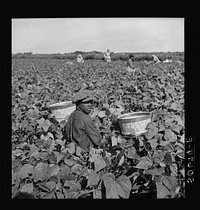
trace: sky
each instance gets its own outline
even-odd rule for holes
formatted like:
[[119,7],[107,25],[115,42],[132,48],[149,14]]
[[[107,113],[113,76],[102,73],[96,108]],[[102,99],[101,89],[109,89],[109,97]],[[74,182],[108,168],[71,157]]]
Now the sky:
[[113,52],[167,52],[184,51],[184,18],[27,18],[23,19],[12,19],[12,53],[18,53],[31,52],[35,54],[67,53],[71,52],[80,51],[88,52],[93,51],[97,51],[104,52],[108,49]]

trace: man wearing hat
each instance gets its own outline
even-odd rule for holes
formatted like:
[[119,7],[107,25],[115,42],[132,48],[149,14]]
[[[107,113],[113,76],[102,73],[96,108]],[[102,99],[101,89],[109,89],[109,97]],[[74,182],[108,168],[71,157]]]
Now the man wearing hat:
[[102,137],[98,130],[97,131],[96,127],[89,114],[91,111],[93,103],[96,100],[93,96],[93,92],[90,90],[84,89],[76,93],[72,100],[72,102],[76,104],[76,109],[70,116],[66,124],[65,129],[65,130],[67,141],[72,141],[76,143],[79,146],[86,151],[89,151],[90,147],[97,147],[101,142]]

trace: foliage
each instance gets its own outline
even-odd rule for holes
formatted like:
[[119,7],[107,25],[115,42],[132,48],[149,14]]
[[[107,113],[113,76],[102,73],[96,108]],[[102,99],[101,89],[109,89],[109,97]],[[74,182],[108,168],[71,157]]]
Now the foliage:
[[[141,73],[137,72],[133,75],[125,70],[125,62],[117,61],[110,63],[89,60],[80,66],[79,64],[68,65],[65,60],[47,59],[12,59],[12,192],[13,198],[19,191],[31,194],[38,198],[47,199],[92,198],[96,199],[105,198],[142,198],[146,197],[155,198],[179,198],[184,197],[184,135],[185,131],[184,120],[184,65],[176,62],[168,63],[160,63],[156,65],[148,65],[141,61],[135,62]],[[99,149],[91,149],[88,154],[71,142],[66,142],[63,132],[65,121],[58,123],[49,108],[50,104],[63,101],[70,100],[74,92],[81,88],[84,82],[89,89],[95,90],[97,101],[91,115],[102,136],[102,143]],[[146,133],[139,136],[122,136],[118,126],[117,116],[132,111],[147,111],[152,112],[152,122],[148,124]]]
[[[54,59],[59,59],[72,60],[76,60],[78,54],[82,54],[84,59],[87,60],[104,60],[103,52],[94,51],[90,52],[74,51],[76,52],[70,53],[66,53],[62,54],[58,53],[54,54],[33,54],[32,52],[22,53],[24,54],[20,53],[12,54],[12,58],[24,58],[28,59],[29,58],[33,58],[38,59],[36,58]],[[157,53],[151,52],[153,53],[131,53],[135,56],[134,60],[137,61],[152,61],[153,57],[152,58],[152,54],[154,54],[162,61],[168,59],[179,60],[183,62],[184,62],[184,52],[161,52]],[[130,53],[127,52],[123,53],[117,53],[111,52],[112,61],[127,61],[129,58]]]

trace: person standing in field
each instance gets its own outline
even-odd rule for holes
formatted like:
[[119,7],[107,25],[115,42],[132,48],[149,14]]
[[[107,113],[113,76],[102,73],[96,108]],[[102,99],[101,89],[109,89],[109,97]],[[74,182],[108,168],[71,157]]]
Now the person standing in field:
[[134,75],[135,72],[135,67],[133,63],[134,57],[134,56],[135,55],[131,54],[130,53],[129,58],[127,62],[127,69],[129,72],[133,72]]
[[135,67],[135,65],[133,63],[134,59],[134,55],[132,53],[131,55],[130,53],[129,58],[127,62],[127,71],[133,74],[134,76],[136,72],[137,71],[141,76],[142,74],[139,68]]
[[100,133],[97,129],[89,114],[91,112],[93,103],[95,100],[94,96],[93,98],[93,93],[91,90],[83,89],[79,91],[78,91],[73,98],[72,101],[76,106],[76,110],[70,115],[65,127],[65,132],[67,141],[70,142],[74,142],[80,147],[87,152],[92,148],[98,147],[100,145],[102,137]]
[[134,61],[134,56],[135,55],[131,54],[130,53],[129,58],[127,62],[127,69],[132,70],[134,70],[133,59]]
[[82,55],[80,53],[77,57],[77,62],[80,63],[84,63],[84,60]]
[[108,48],[107,50],[104,54],[104,59],[105,57],[106,62],[111,62],[111,53]]
[[161,62],[156,55],[152,54],[154,55],[152,55],[154,63],[156,64],[160,62]]

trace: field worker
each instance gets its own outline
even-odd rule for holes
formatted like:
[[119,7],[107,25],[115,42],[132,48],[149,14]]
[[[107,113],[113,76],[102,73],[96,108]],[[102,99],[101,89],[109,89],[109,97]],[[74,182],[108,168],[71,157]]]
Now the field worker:
[[130,53],[129,58],[127,62],[127,69],[130,73],[131,72],[135,73],[135,68],[133,63],[134,57],[134,56],[135,55],[131,54]]
[[110,53],[109,49],[106,50],[108,51],[104,53],[104,57],[106,61],[107,62],[111,62],[111,51]]
[[93,96],[93,92],[90,90],[85,89],[77,92],[74,97],[73,96],[72,102],[76,104],[76,109],[70,116],[66,124],[65,128],[65,132],[67,141],[71,141],[76,143],[77,145],[83,149],[88,152],[91,146],[92,147],[97,147],[101,142],[102,137],[100,133],[97,129],[89,114],[91,111],[93,103],[96,100]]
[[166,63],[171,63],[173,61],[171,59],[167,59],[162,62]]
[[153,61],[156,63],[157,63],[161,62],[156,55],[153,54],[152,57],[153,57]]
[[77,57],[77,62],[80,63],[84,63],[84,60],[81,54],[80,53]]

